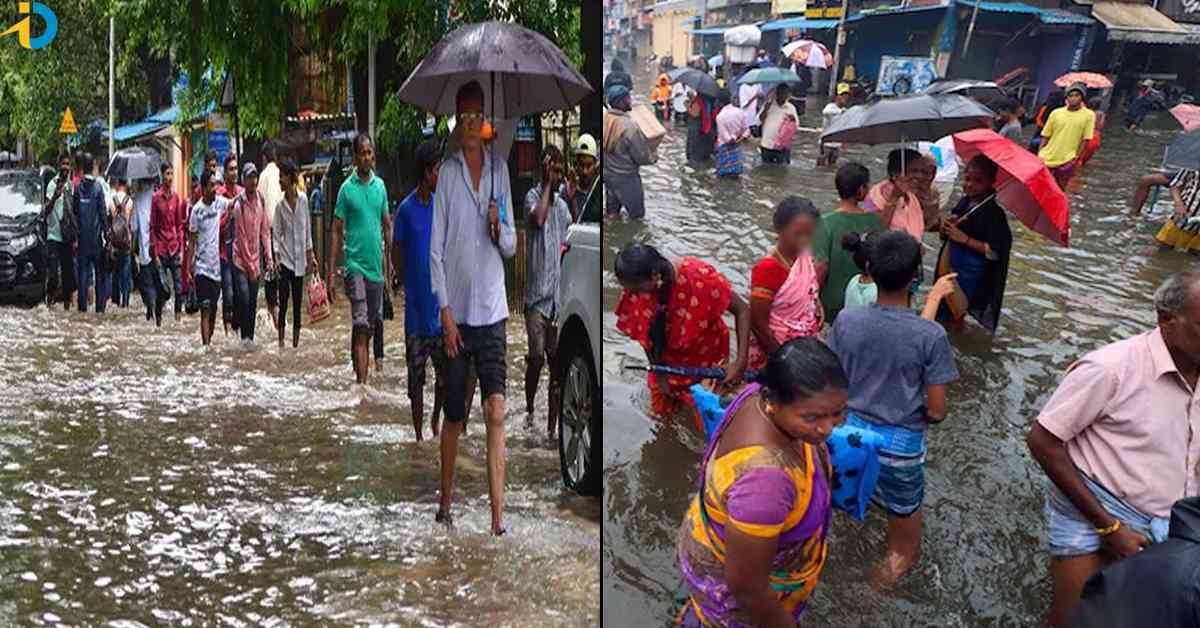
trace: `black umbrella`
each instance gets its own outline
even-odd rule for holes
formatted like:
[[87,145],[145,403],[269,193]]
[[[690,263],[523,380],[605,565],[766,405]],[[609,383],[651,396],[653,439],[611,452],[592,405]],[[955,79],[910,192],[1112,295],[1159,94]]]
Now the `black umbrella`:
[[[485,89],[485,106],[490,106],[492,119],[516,119],[532,114],[572,107],[593,90],[560,49],[542,35],[517,24],[494,21],[464,25],[441,39],[402,85],[397,95],[403,101],[430,112],[447,115],[456,113],[456,95],[461,86],[475,80]],[[492,195],[494,200],[494,176]]]
[[112,158],[105,173],[106,178],[115,178],[128,181],[142,179],[156,179],[160,174],[161,158],[157,152],[143,146],[138,146],[118,150]]
[[668,72],[668,77],[671,83],[681,83],[694,89],[697,93],[714,98],[717,98],[720,89],[714,78],[710,75],[694,68],[682,68]]
[[1009,98],[1008,94],[994,82],[968,79],[952,79],[948,80],[939,80],[932,83],[922,92],[926,94],[959,94],[977,101],[986,106],[991,107],[997,106]]
[[886,99],[865,105],[856,106],[837,116],[821,136],[823,143],[850,143],[874,145],[915,141],[935,141],[948,135],[975,128],[990,128],[995,114],[990,109],[964,96],[952,94],[923,95]]
[[1185,169],[1200,170],[1200,129],[1189,133],[1181,134],[1167,148],[1163,166],[1168,170]]

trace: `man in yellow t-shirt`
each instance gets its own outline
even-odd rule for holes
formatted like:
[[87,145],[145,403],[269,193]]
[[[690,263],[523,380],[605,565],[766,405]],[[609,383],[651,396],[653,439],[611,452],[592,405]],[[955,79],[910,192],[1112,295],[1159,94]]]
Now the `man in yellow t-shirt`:
[[1043,139],[1038,155],[1051,171],[1060,187],[1065,191],[1076,168],[1078,155],[1082,153],[1084,147],[1093,137],[1095,122],[1095,113],[1082,105],[1086,94],[1086,87],[1081,83],[1076,83],[1069,88],[1067,94],[1067,106],[1052,111],[1041,133]]

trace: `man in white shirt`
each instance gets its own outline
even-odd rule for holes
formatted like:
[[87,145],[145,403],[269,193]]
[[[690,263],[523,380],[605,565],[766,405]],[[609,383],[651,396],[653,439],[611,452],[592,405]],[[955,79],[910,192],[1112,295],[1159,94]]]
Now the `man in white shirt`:
[[[837,85],[835,100],[827,104],[822,111],[823,125],[822,131],[827,130],[835,119],[849,107],[851,91],[849,84],[843,82]],[[844,145],[840,143],[825,144],[819,141],[820,154],[817,166],[823,166],[834,167],[838,161],[840,150]]]
[[[265,207],[268,222],[273,224],[274,212],[284,194],[280,181],[280,172],[277,162],[277,151],[273,141],[267,140],[262,144],[262,157],[264,164],[259,176],[259,183],[258,188],[265,200]],[[279,328],[277,316],[278,296],[278,279],[273,269],[266,269],[264,288],[266,296],[267,308],[275,328]]]
[[760,143],[760,148],[764,163],[781,164],[790,163],[790,146],[780,146],[781,129],[790,117],[792,124],[798,124],[798,116],[794,106],[789,101],[790,89],[787,83],[780,83],[774,90],[774,100],[770,101],[759,116],[762,121],[762,137]]

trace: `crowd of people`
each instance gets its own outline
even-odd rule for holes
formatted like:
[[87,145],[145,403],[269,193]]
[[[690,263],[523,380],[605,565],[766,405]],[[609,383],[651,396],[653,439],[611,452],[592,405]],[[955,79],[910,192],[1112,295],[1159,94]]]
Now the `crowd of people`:
[[[376,174],[374,145],[369,135],[360,132],[353,140],[354,167],[333,197],[331,261],[325,280],[331,305],[339,300],[333,287],[340,284],[351,316],[351,363],[357,384],[370,381],[372,342],[377,370],[382,367],[383,313],[393,277],[403,286],[407,383],[417,441],[424,437],[426,366],[432,361],[435,379],[431,432],[440,439],[441,487],[436,520],[450,525],[457,446],[476,386],[482,389],[493,534],[503,535],[508,302],[503,261],[516,253],[515,211],[522,211],[527,230],[525,317],[529,343],[525,381],[526,411],[531,414],[541,373],[554,356],[557,336],[555,321],[561,257],[568,226],[579,219],[599,220],[597,141],[584,133],[573,146],[575,168],[567,172],[563,151],[550,144],[544,150],[540,181],[519,204],[512,204],[507,160],[493,159],[483,143],[484,91],[475,81],[462,86],[456,100],[461,147],[445,155],[442,143],[429,139],[415,150],[417,185],[393,210],[384,181]],[[189,200],[179,198],[171,164],[162,164],[159,181],[109,182],[99,175],[99,162],[89,154],[60,158],[58,175],[47,185],[47,237],[54,256],[55,299],[103,314],[108,303],[128,308],[132,265],[136,262],[147,319],[161,326],[164,306],[173,299],[176,322],[186,313],[198,313],[201,344],[210,345],[220,308],[226,334],[235,333],[246,346],[255,342],[259,292],[263,293],[279,347],[283,351],[290,305],[293,349],[299,345],[304,295],[310,282],[320,283],[310,209],[322,205],[320,185],[308,196],[298,166],[290,159],[279,159],[270,141],[262,149],[262,167],[227,154],[218,169],[218,156],[209,150]],[[547,433],[554,437],[558,419],[558,387],[551,381]]]

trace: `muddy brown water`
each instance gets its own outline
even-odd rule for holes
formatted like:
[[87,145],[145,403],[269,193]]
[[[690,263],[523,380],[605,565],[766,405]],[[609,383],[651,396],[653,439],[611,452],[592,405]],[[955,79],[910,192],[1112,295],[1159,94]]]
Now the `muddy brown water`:
[[[1165,145],[1175,134],[1165,122],[1134,134],[1111,125],[1104,134],[1102,147],[1071,187],[1072,247],[1058,248],[1013,221],[1015,243],[999,332],[992,338],[976,325],[952,341],[962,379],[950,387],[950,418],[929,434],[923,558],[894,593],[877,593],[866,584],[869,570],[883,551],[885,518],[874,509],[863,524],[835,514],[829,557],[804,622],[816,626],[1033,626],[1038,622],[1050,602],[1042,509],[1046,479],[1025,448],[1023,435],[1071,362],[1083,353],[1153,327],[1152,291],[1170,272],[1197,267],[1194,256],[1160,249],[1152,237],[1171,210],[1166,195],[1140,219],[1127,218],[1126,205],[1141,175],[1160,163]],[[604,406],[603,617],[610,626],[661,626],[669,623],[679,576],[674,555],[676,533],[695,483],[702,442],[692,427],[651,420],[643,379],[622,366],[645,362],[642,349],[617,331],[612,311],[621,292],[611,269],[616,250],[633,240],[651,243],[670,256],[695,255],[712,263],[746,296],[750,269],[774,242],[769,227],[772,206],[786,194],[800,194],[827,211],[837,204],[832,171],[814,169],[822,99],[811,97],[794,145],[793,163],[786,167],[762,167],[755,148],[743,148],[748,170],[739,180],[717,180],[711,167],[697,169],[684,162],[685,128],[673,127],[661,148],[658,163],[642,170],[648,198],[646,221],[606,223],[604,271]],[[885,173],[887,147],[851,146],[841,157],[867,164],[875,182]],[[650,91],[652,76],[637,67],[634,92],[641,98]],[[937,237],[927,236],[925,266],[932,267]]]
[[[557,449],[545,438],[545,375],[531,424],[523,411],[524,325],[518,316],[509,321],[507,537],[490,538],[484,431],[477,400],[460,453],[454,532],[433,523],[439,482],[437,441],[415,442],[405,385],[402,304],[397,300],[398,319],[387,323],[385,370],[365,389],[355,386],[349,360],[349,319],[345,299],[336,303],[333,318],[303,330],[299,350],[276,349],[265,309],[259,311],[259,347],[248,351],[217,328],[211,349],[200,346],[195,316],[157,330],[145,321],[136,294],[128,311],[110,307],[104,316],[45,309],[0,308],[0,592],[0,625],[233,626],[377,625],[414,626],[582,626],[599,624],[599,501],[574,496],[562,488]],[[426,404],[432,403],[432,373],[427,378]]]

